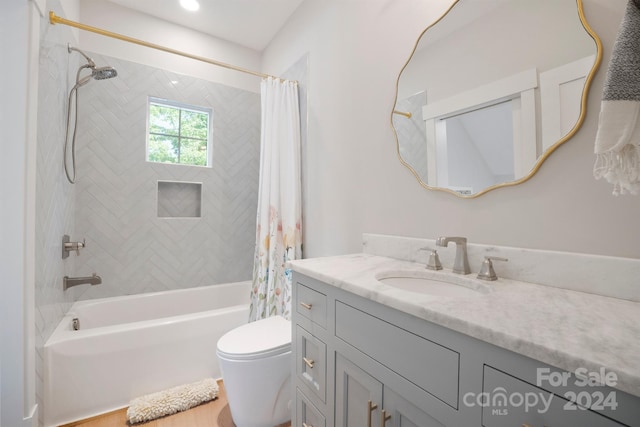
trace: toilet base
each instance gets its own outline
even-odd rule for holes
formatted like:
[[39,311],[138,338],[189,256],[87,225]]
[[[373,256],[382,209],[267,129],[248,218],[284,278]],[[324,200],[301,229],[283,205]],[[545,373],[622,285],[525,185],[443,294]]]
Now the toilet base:
[[[237,427],[233,421],[228,403],[227,403],[218,415],[217,420],[217,427]],[[276,427],[292,427],[291,419],[286,422],[275,426]]]
[[288,423],[291,419],[291,377],[290,370],[291,350],[265,359],[261,359],[257,364],[255,360],[230,360],[218,354],[223,379],[232,418],[236,427],[272,427]]

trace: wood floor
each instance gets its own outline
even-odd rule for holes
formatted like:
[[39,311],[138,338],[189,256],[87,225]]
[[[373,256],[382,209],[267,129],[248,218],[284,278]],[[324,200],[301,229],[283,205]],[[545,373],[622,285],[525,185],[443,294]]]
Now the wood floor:
[[[134,424],[135,426],[146,427],[235,427],[230,413],[223,382],[219,381],[220,392],[217,398],[213,400],[186,411],[143,423]],[[126,414],[127,408],[123,409],[88,419],[68,424],[60,427],[127,427],[131,426],[126,419]]]

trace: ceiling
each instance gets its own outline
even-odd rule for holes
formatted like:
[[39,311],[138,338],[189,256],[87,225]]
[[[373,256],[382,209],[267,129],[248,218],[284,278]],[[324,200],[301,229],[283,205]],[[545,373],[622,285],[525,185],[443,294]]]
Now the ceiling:
[[262,52],[303,0],[199,0],[200,8],[197,12],[189,12],[181,7],[178,0],[108,0],[114,3],[164,20],[196,30]]

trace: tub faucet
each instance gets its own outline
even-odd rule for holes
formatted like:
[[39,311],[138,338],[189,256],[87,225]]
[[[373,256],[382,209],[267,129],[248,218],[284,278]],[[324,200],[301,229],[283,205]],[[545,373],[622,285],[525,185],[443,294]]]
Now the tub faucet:
[[454,264],[452,269],[453,273],[462,274],[470,274],[471,272],[468,260],[467,249],[467,239],[464,237],[439,237],[436,241],[437,246],[447,247],[449,242],[452,242],[456,244],[456,252]]
[[80,277],[74,277],[64,276],[63,281],[63,289],[66,290],[71,287],[78,285],[85,284],[97,285],[102,283],[102,278],[95,273],[93,273],[92,276]]

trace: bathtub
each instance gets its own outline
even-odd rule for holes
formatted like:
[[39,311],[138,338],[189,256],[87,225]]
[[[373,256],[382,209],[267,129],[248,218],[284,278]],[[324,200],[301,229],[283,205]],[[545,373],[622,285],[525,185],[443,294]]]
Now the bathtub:
[[[68,423],[128,406],[130,399],[208,377],[220,378],[221,374],[216,354],[216,343],[224,333],[248,321],[250,281],[188,289],[76,302],[68,312],[44,346],[44,418],[46,427]],[[79,319],[79,330],[73,330],[73,318]]]

